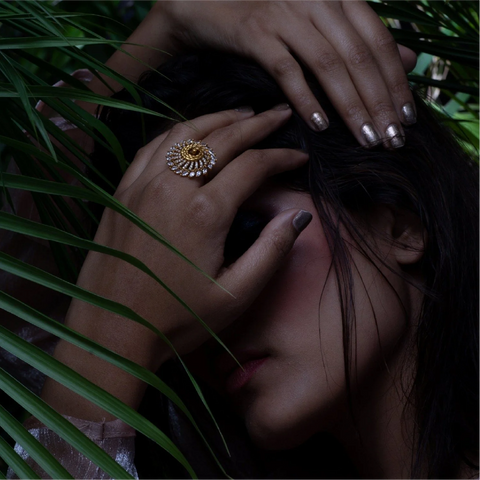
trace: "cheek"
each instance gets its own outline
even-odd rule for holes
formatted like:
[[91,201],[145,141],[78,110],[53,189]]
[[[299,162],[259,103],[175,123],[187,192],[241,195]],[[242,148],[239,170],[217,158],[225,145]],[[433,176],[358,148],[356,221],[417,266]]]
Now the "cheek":
[[[276,275],[251,310],[253,320],[249,325],[251,334],[268,344],[272,354],[271,363],[252,386],[252,393],[242,412],[245,416],[247,427],[254,441],[262,448],[271,449],[291,448],[302,443],[319,430],[329,428],[329,415],[332,419],[342,403],[339,399],[344,390],[343,380],[343,367],[341,315],[333,275],[328,276],[331,263],[331,257],[321,226],[313,224],[300,237],[282,269]],[[323,289],[325,293],[320,305]]]
[[278,326],[284,323],[290,329],[303,326],[302,318],[315,316],[318,320],[321,293],[326,281],[331,262],[331,256],[319,220],[314,218],[306,231],[301,234],[281,268],[274,276],[253,306],[252,311],[265,311],[265,317]]
[[[297,446],[319,431],[334,431],[338,423],[349,414],[346,391],[342,312],[334,270],[330,271],[331,259],[322,230],[313,227],[309,235],[301,236],[291,255],[256,303],[251,313],[254,322],[249,323],[250,332],[272,347],[272,362],[257,379],[246,407],[242,409],[251,436],[260,447],[268,449],[283,449]],[[352,392],[356,401],[359,392],[368,393],[377,380],[381,380],[386,364],[393,360],[406,327],[404,312],[401,303],[405,298],[399,278],[385,269],[380,272],[367,260],[353,252],[352,272],[354,285],[354,327],[351,331]]]

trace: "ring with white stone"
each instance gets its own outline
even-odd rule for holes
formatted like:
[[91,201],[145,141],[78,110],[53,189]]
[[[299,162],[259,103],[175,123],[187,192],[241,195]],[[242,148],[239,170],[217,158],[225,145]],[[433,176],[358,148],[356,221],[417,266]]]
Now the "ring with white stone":
[[167,166],[176,174],[184,177],[195,178],[205,175],[212,169],[216,162],[216,157],[213,151],[204,143],[190,139],[187,139],[180,143],[175,143],[166,154]]

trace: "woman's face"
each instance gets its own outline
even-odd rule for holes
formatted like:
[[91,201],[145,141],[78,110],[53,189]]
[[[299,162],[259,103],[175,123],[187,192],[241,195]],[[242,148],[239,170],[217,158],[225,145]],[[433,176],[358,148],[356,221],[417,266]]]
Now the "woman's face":
[[[335,432],[348,416],[343,345],[342,313],[337,289],[335,272],[331,268],[331,256],[322,226],[310,195],[285,188],[271,183],[259,190],[242,208],[247,217],[268,219],[289,208],[304,209],[314,214],[311,224],[302,232],[281,267],[248,310],[219,336],[244,367],[244,372],[215,341],[210,341],[191,356],[190,367],[225,396],[244,418],[251,437],[261,448],[272,449],[290,448],[302,443],[319,430]],[[406,315],[401,303],[409,310],[408,290],[398,276],[383,267],[380,272],[356,250],[351,249],[355,290],[356,329],[352,336],[352,381],[354,401],[366,401],[378,379],[385,375],[385,364],[394,361],[407,328]],[[391,267],[398,270],[394,260],[390,259],[387,247],[379,246],[379,252]],[[387,228],[381,218],[371,220],[380,228]],[[386,276],[396,293],[382,275]]]

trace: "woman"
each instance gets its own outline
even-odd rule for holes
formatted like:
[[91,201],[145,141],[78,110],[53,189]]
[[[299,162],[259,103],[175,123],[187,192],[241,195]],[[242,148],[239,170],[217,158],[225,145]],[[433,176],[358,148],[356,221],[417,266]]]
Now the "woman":
[[[168,80],[152,73],[140,84],[194,122],[181,124],[150,118],[145,127],[149,144],[141,148],[117,188],[116,197],[159,230],[176,247],[228,291],[230,295],[113,212],[105,210],[95,241],[135,255],[157,272],[167,272],[169,285],[220,337],[245,368],[238,368],[232,359],[207,332],[185,309],[147,277],[114,259],[90,252],[82,270],[78,285],[130,306],[165,333],[180,354],[188,354],[199,374],[229,399],[245,420],[250,437],[263,449],[288,449],[302,444],[319,431],[328,431],[342,443],[361,476],[381,478],[463,478],[475,473],[478,426],[476,387],[477,292],[476,171],[421,101],[417,100],[419,123],[407,130],[404,149],[361,149],[312,79],[308,83],[330,117],[329,135],[313,132],[284,102],[283,92],[261,68],[237,57],[208,53],[175,58],[161,69]],[[174,354],[149,331],[74,300],[66,324],[155,371]],[[145,388],[136,380],[62,342],[54,355],[137,409]],[[218,159],[207,180],[175,175],[164,162],[171,146],[188,138],[206,142]],[[64,414],[98,421],[110,415],[48,380],[42,396]],[[126,151],[134,155],[142,141],[139,118],[133,113],[104,111],[104,118],[124,142]],[[111,175],[116,159],[106,162],[106,152],[98,150],[98,165]]]
[[[376,144],[380,138],[385,138],[387,146],[400,147],[403,143],[402,137],[403,137],[400,125],[401,119],[405,123],[411,123],[414,121],[413,104],[410,93],[406,93],[404,76],[403,71],[401,75],[403,80],[401,88],[397,86],[402,82],[397,81],[400,75],[392,75],[390,70],[398,70],[398,57],[394,64],[372,62],[372,57],[365,54],[365,48],[363,47],[363,55],[354,55],[355,51],[359,53],[359,46],[352,50],[352,55],[349,59],[350,63],[348,61],[344,64],[338,59],[343,57],[338,54],[332,58],[332,53],[325,44],[317,30],[315,42],[322,45],[322,53],[321,57],[325,62],[319,64],[324,67],[324,72],[318,76],[326,90],[330,90],[330,94],[337,107],[345,118],[346,123],[349,125],[358,141],[363,145]],[[318,101],[312,97],[309,92],[305,90],[306,84],[298,86],[296,82],[302,83],[302,77],[299,73],[299,66],[295,67],[296,75],[292,73],[292,57],[288,50],[283,50],[281,54],[289,56],[290,68],[280,68],[276,75],[278,80],[290,96],[297,109],[308,123],[309,127],[316,130],[320,129],[319,125],[323,128],[327,117],[318,105]],[[249,288],[251,292],[247,296],[242,298],[240,303],[230,306],[234,311],[221,320],[221,325],[214,326],[219,329],[225,321],[232,321],[239,311],[244,309],[249,302],[257,295],[262,284],[266,282],[268,275],[280,260],[278,254],[275,254],[273,249],[271,255],[262,257],[262,261],[267,263],[261,264],[257,262],[257,270],[251,268],[243,281],[255,279]],[[128,402],[132,401],[136,405],[142,395],[142,388],[138,389],[134,388],[123,389],[123,393],[132,397],[125,400]],[[298,217],[295,215],[296,220],[292,224],[297,231],[304,227],[309,216],[297,210]],[[144,354],[144,358],[136,358],[140,363],[147,362],[148,366],[153,369],[156,368],[159,359],[152,360],[148,355],[151,353],[146,347]],[[339,80],[337,69],[343,73],[340,76],[346,84],[343,91],[352,93],[341,98],[340,93],[335,94],[335,87],[339,84]],[[367,15],[361,6],[359,6],[364,4],[351,2],[353,15],[350,17],[357,20],[362,12]],[[196,344],[206,338],[203,331],[199,329],[195,332],[191,332],[192,338],[192,342]],[[81,406],[82,414],[71,413],[80,417],[95,419],[98,412],[92,412],[93,416]],[[128,326],[127,329],[120,329],[122,338],[120,343],[124,344],[125,337],[130,337],[130,340],[134,339],[134,335],[127,334]],[[282,115],[288,115],[289,110],[287,109],[275,114],[277,119],[270,128],[277,125]],[[300,55],[294,44],[295,36],[290,36],[292,46],[287,41],[287,46],[296,53]],[[361,80],[368,74],[375,79],[370,86]],[[248,116],[252,114],[247,111],[234,113],[236,117]],[[187,341],[187,345],[183,347],[185,352],[193,347],[188,345],[188,336],[183,336],[182,342]],[[69,357],[70,361],[83,363],[81,356]],[[276,72],[275,66],[282,65],[281,58],[274,65],[270,65],[272,72]],[[253,136],[250,141],[252,146],[263,136]],[[292,231],[290,231],[288,237],[285,241],[290,245],[293,240]],[[46,398],[53,394],[48,385],[45,391]],[[338,9],[338,4],[331,2],[329,13],[337,11],[331,5],[335,5]],[[273,120],[270,112],[270,116],[262,117],[264,122]],[[174,330],[178,328],[179,324],[176,321],[171,324]],[[288,82],[282,79],[286,72],[290,77]],[[302,154],[292,153],[298,162]],[[374,50],[375,55],[380,55],[380,58],[386,57],[385,53],[378,54],[377,50]],[[78,308],[73,307],[71,310],[72,319],[75,311],[79,312]],[[384,93],[388,90],[389,86],[393,91],[392,95]],[[353,31],[353,40],[358,39],[355,29]],[[360,97],[356,90],[367,92]],[[60,346],[58,350],[59,357],[61,357],[62,347]],[[156,341],[152,343],[152,348],[156,349]],[[295,13],[301,12],[301,8],[296,8]],[[359,68],[366,65],[363,69],[367,71],[367,74]],[[376,23],[372,21],[376,26],[380,23],[377,18]],[[288,89],[288,85],[293,85],[295,88]],[[307,110],[302,101],[309,105]],[[258,270],[261,266],[261,275],[258,275]],[[138,37],[133,36],[132,43]],[[63,398],[67,400],[70,398],[68,395]],[[261,13],[265,16],[269,11]],[[252,44],[258,45],[258,42],[252,42]],[[93,83],[92,88],[96,88],[95,83]],[[263,133],[269,133],[267,128]],[[191,325],[189,320],[188,328],[190,329]],[[301,96],[296,95],[300,90]],[[307,57],[304,62],[309,63]],[[382,75],[378,75],[379,68]],[[61,399],[54,394],[57,400]],[[251,183],[250,188],[256,184]],[[98,364],[93,368],[98,369]],[[272,53],[276,49],[272,47]],[[309,98],[305,102],[305,96]],[[85,272],[88,272],[88,268],[85,268]],[[233,278],[236,282],[239,278]],[[349,38],[352,34],[350,29]],[[345,50],[343,54],[347,57]],[[377,82],[379,78],[381,85]],[[385,36],[382,41],[385,43]],[[375,28],[371,30],[375,33]],[[111,61],[115,63],[115,58]],[[283,61],[284,66],[287,61]],[[348,71],[349,75],[344,75]],[[202,266],[200,261],[198,266]],[[164,360],[160,359],[160,364]],[[353,92],[352,85],[355,87]],[[218,13],[219,9],[214,11]],[[358,70],[354,69],[358,66]],[[259,124],[263,126],[263,122]],[[197,214],[194,218],[198,218]],[[190,258],[194,259],[194,255]],[[89,273],[85,273],[88,277]],[[305,161],[305,154],[303,158]]]
[[[219,49],[253,58],[269,72],[282,87],[290,103],[312,129],[324,128],[329,119],[306,83],[299,62],[308,67],[329,93],[336,108],[361,145],[374,143],[389,132],[398,148],[402,143],[402,123],[409,124],[415,121],[415,109],[405,72],[413,69],[416,57],[412,51],[395,43],[387,29],[365,2],[340,1],[309,2],[157,2],[120,50],[116,51],[105,65],[112,70],[136,82],[143,71],[167,60],[173,54],[198,47]],[[0,276],[0,287],[48,316],[63,320],[70,298],[53,294],[51,290],[35,287],[35,292],[21,280],[3,272]],[[19,250],[30,263],[54,274],[58,273],[53,255],[45,244],[9,231],[0,237],[0,250],[15,256]],[[51,336],[5,312],[1,319],[1,324],[51,354],[54,343]],[[0,365],[36,393],[40,392],[44,376],[8,355],[0,356]],[[38,109],[87,152],[93,149],[93,140],[39,101]],[[102,74],[96,77],[86,70],[74,72],[73,76],[86,83],[94,93],[108,95],[121,89],[120,84]],[[32,207],[33,200],[27,192],[12,192],[13,209],[18,215],[37,221],[40,215]],[[98,106],[90,103],[78,102],[87,112],[94,114]],[[83,169],[83,165],[74,156],[71,160]],[[10,173],[19,173],[18,168],[11,166]],[[64,148],[63,154],[72,157],[71,152]]]

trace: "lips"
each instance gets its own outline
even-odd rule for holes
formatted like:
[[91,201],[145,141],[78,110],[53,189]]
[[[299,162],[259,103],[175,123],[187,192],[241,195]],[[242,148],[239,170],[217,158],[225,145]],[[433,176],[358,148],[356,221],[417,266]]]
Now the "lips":
[[228,352],[224,352],[216,358],[213,364],[213,369],[218,379],[228,394],[234,393],[246,384],[250,379],[258,368],[268,359],[269,355],[265,352],[250,350],[237,350],[230,350],[244,369],[240,368],[238,364]]

